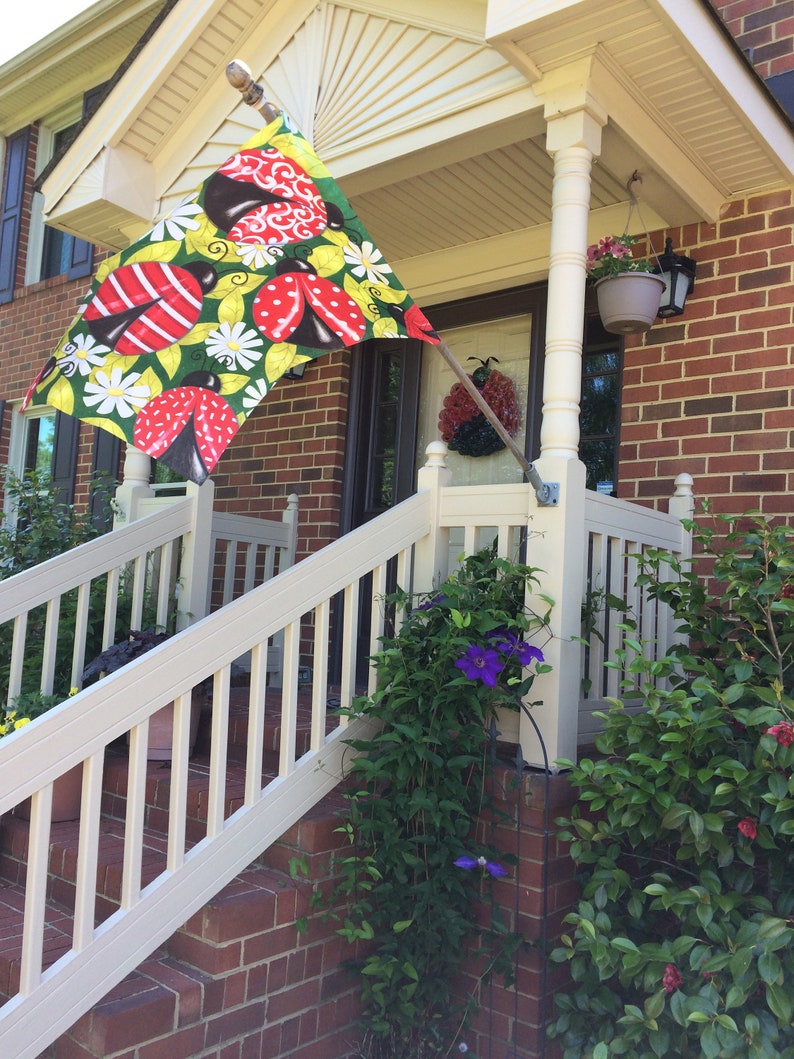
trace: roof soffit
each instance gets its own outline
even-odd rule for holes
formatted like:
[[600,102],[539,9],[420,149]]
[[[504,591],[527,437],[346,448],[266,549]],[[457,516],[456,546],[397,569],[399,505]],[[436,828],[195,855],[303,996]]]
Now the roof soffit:
[[[78,99],[89,89],[112,77],[164,4],[165,0],[108,0],[93,6],[0,68],[0,134],[7,135],[20,128],[46,117],[74,99]],[[91,62],[84,61],[89,51]]]

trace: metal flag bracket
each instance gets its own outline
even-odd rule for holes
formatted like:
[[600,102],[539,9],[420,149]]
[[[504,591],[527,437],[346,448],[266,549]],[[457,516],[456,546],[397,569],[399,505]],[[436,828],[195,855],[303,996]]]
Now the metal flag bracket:
[[[559,483],[544,483],[533,463],[528,461],[468,375],[442,340],[436,346],[442,356],[509,451],[513,454],[536,493],[538,506],[557,506],[559,502]],[[230,85],[238,90],[247,104],[261,113],[268,123],[276,119],[279,112],[275,105],[264,98],[264,88],[254,81],[249,67],[241,60],[233,60],[226,66],[226,75]]]

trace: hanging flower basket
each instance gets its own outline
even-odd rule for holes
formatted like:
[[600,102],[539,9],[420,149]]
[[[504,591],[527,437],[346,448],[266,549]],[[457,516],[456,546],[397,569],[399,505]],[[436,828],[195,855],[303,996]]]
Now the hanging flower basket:
[[612,333],[624,335],[642,333],[650,329],[658,313],[661,297],[665,284],[661,276],[648,272],[637,271],[602,277],[595,284],[599,313],[605,329]]

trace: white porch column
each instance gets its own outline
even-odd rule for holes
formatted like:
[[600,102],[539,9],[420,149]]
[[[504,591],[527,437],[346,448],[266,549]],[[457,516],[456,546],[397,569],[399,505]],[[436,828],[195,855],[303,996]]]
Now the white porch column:
[[545,358],[541,436],[541,456],[557,456],[567,459],[578,459],[580,394],[581,390],[583,322],[586,280],[585,266],[588,237],[592,161],[600,153],[601,131],[607,116],[588,97],[573,111],[561,111],[562,102],[555,93],[546,101],[547,131],[547,148],[554,158]]
[[[559,506],[531,508],[529,530],[537,533],[528,544],[527,562],[540,570],[540,589],[554,601],[551,617],[550,639],[543,651],[553,670],[537,679],[529,696],[540,703],[531,712],[540,729],[549,765],[559,758],[577,759],[578,712],[581,695],[581,646],[575,638],[581,636],[581,607],[583,599],[586,541],[584,523],[585,469],[578,456],[583,331],[591,165],[600,148],[601,130],[607,116],[587,92],[590,66],[588,59],[552,75],[533,87],[544,96],[548,149],[554,160],[541,449],[536,465],[544,481],[560,483]],[[536,734],[529,721],[522,715],[519,732],[523,756],[531,765],[544,765],[544,757]]]
[[129,443],[126,449],[121,483],[116,492],[115,498],[119,511],[114,521],[116,527],[129,523],[138,518],[138,501],[155,495],[149,483],[151,464],[150,456]]

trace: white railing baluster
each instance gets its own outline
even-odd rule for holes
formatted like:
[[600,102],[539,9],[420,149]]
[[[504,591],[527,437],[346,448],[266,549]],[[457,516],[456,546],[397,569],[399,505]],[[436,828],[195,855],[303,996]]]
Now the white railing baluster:
[[172,596],[171,581],[172,566],[174,559],[174,541],[168,541],[160,548],[159,577],[157,586],[156,621],[157,629],[169,630],[169,609]]
[[83,670],[86,662],[85,656],[87,639],[87,634],[91,588],[91,582],[87,581],[80,585],[77,590],[77,599],[75,619],[74,642],[72,657],[72,665],[70,679],[70,687],[79,687]]
[[48,601],[46,612],[45,629],[41,678],[41,690],[43,694],[49,695],[53,692],[58,640],[58,631],[60,612],[61,596],[58,595]]
[[[355,694],[355,677],[357,657],[357,638],[359,611],[359,582],[357,578],[353,583],[346,585],[344,592],[344,610],[342,626],[342,658],[340,692],[341,704],[343,708],[349,707]],[[343,726],[347,719],[343,717]]]
[[234,597],[234,586],[238,547],[238,542],[233,540],[227,541],[227,547],[225,556],[222,599],[223,605],[228,604]]
[[79,952],[86,948],[93,938],[96,907],[97,873],[104,758],[104,752],[91,755],[83,764],[83,780],[80,817],[80,828],[76,880],[76,891],[73,930],[73,948]]
[[24,611],[15,617],[13,630],[11,662],[9,677],[9,683],[7,703],[10,706],[19,694],[21,689],[25,651],[28,611]]
[[224,823],[227,768],[227,756],[230,700],[230,686],[231,664],[224,666],[213,675],[210,760],[210,780],[207,817],[207,836],[211,838],[221,833]]
[[41,981],[45,919],[46,892],[49,857],[49,841],[52,804],[52,783],[32,794],[29,827],[28,854],[19,992],[23,996],[31,994]]
[[[369,652],[370,657],[382,649],[381,639],[385,630],[386,603],[384,597],[387,590],[387,564],[380,564],[372,573],[372,605],[370,625]],[[374,667],[369,666],[367,692],[370,696],[375,692],[377,685],[377,672]]]
[[146,801],[147,758],[149,721],[148,716],[144,721],[133,727],[130,733],[126,801],[126,811],[124,837],[124,851],[121,896],[121,909],[129,910],[139,901],[142,883],[143,835]]
[[281,718],[279,748],[279,776],[284,778],[293,772],[296,760],[298,671],[300,638],[300,620],[288,624],[284,630],[284,661],[283,684],[281,694]]
[[184,863],[185,853],[187,795],[189,768],[189,745],[192,699],[192,688],[177,696],[174,701],[174,720],[171,765],[166,871],[174,872]]
[[132,565],[132,591],[130,624],[132,630],[140,630],[142,626],[143,607],[145,594],[148,554],[145,553],[136,557]]
[[266,640],[252,646],[251,661],[246,758],[245,793],[245,806],[252,806],[261,798],[266,704],[267,658],[268,649]]
[[120,574],[121,568],[117,567],[109,571],[107,575],[107,583],[103,624],[102,649],[106,649],[115,642],[118,599],[120,592]]
[[330,615],[330,600],[325,600],[314,609],[314,641],[312,663],[312,709],[310,743],[312,751],[317,751],[325,744],[326,734],[328,674]]

